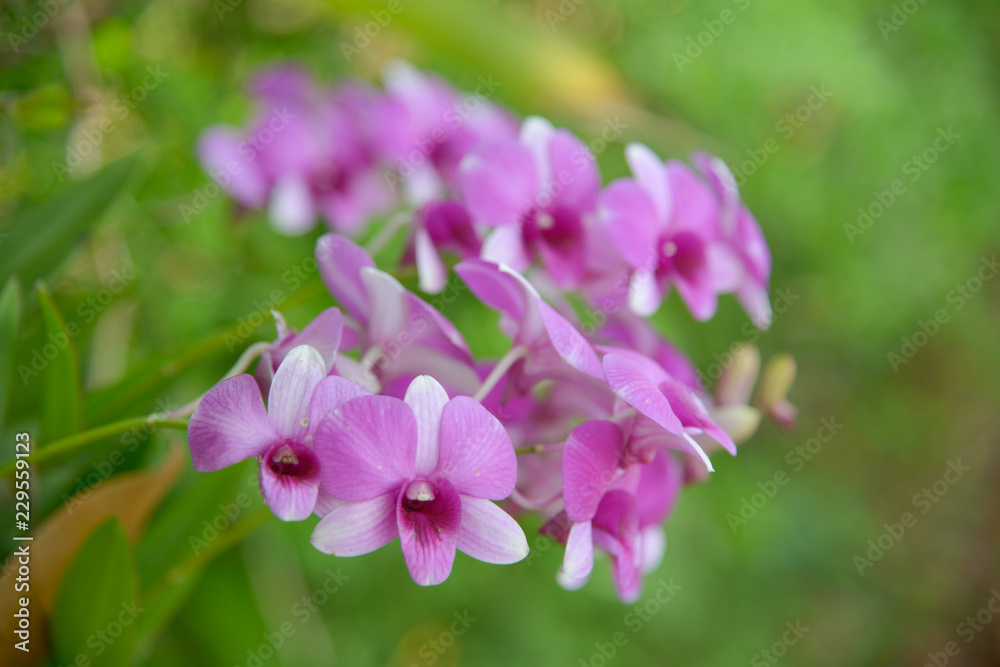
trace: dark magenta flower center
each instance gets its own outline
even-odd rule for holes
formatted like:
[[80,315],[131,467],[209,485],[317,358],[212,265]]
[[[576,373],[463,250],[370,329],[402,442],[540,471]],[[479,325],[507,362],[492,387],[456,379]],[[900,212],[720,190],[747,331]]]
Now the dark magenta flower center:
[[433,486],[427,480],[414,480],[409,483],[404,492],[403,507],[409,511],[419,511],[423,508],[425,504],[435,499],[435,491]]
[[526,246],[534,251],[539,243],[543,243],[555,249],[566,251],[579,243],[582,237],[583,231],[582,223],[578,212],[562,207],[555,207],[545,210],[533,208],[524,216],[522,227],[522,235]]
[[689,279],[695,279],[704,265],[706,252],[705,245],[702,239],[694,233],[682,231],[675,234],[663,237],[660,242],[658,271],[666,273],[677,273]]
[[265,456],[265,463],[274,474],[302,478],[312,476],[318,469],[318,462],[311,450],[299,444],[290,442],[282,442],[271,448]]

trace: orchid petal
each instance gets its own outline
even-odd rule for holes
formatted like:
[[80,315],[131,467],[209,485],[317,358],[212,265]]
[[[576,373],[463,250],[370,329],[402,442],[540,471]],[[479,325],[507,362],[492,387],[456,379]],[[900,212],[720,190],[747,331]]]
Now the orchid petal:
[[517,476],[517,461],[510,438],[501,423],[479,403],[468,396],[457,396],[445,405],[441,418],[440,449],[437,467],[439,473],[447,478],[461,494],[494,500],[504,499],[513,491]]
[[316,387],[328,372],[323,359],[315,349],[306,345],[300,345],[289,352],[275,373],[270,389],[268,401],[268,418],[276,433],[283,438],[296,439],[303,439],[308,431],[309,421],[309,406]]
[[391,542],[399,534],[396,517],[397,492],[391,492],[365,501],[341,503],[319,522],[311,537],[312,544],[322,552],[342,557],[356,556],[372,552]]
[[539,175],[537,167],[529,149],[514,141],[482,143],[462,160],[459,170],[462,194],[474,219],[489,226],[516,225],[523,213],[534,205],[538,194]]
[[487,563],[508,564],[522,560],[530,551],[523,531],[517,522],[504,510],[489,500],[462,495],[462,520],[456,548],[472,557]]
[[[620,397],[641,413],[645,415],[671,433],[678,434],[683,433],[683,425],[673,410],[669,401],[648,373],[644,371],[637,361],[620,353],[606,354],[603,361],[604,373],[610,388]],[[648,364],[655,366],[655,362],[648,360]]]
[[302,178],[294,176],[287,176],[277,180],[272,189],[268,209],[269,217],[277,231],[288,236],[300,236],[316,225],[316,213],[312,195],[308,183]]
[[311,321],[302,331],[295,335],[294,340],[295,345],[308,345],[317,350],[322,358],[328,371],[333,368],[343,331],[343,317],[338,307],[332,307],[324,310]]
[[447,270],[428,232],[424,229],[418,229],[414,235],[414,249],[420,289],[424,292],[430,294],[440,293],[444,288],[447,282]]
[[361,268],[376,266],[368,253],[362,248],[346,237],[336,234],[326,234],[317,241],[315,251],[316,259],[324,282],[330,292],[341,306],[356,319],[367,323],[369,310],[367,293],[361,278]]
[[418,475],[430,475],[438,465],[442,413],[449,400],[448,394],[438,381],[427,375],[421,375],[414,379],[407,389],[404,400],[410,407],[416,419],[418,438],[417,438],[415,470]]
[[662,224],[654,202],[647,191],[630,179],[620,179],[611,183],[601,195],[599,213],[599,219],[605,226],[611,241],[628,264],[635,269],[653,271],[659,263],[659,244],[662,231]]
[[593,548],[592,525],[590,521],[574,523],[569,533],[562,565],[559,571],[559,583],[565,588],[573,590],[583,585],[587,580],[593,568]]
[[405,480],[413,478],[417,436],[417,426],[411,409],[401,400],[386,396],[363,396],[345,402],[333,415],[318,426],[315,436],[315,450],[322,463],[321,472],[324,487],[328,493],[341,500],[352,502],[367,500],[396,490]]
[[190,420],[188,428],[188,437],[194,469],[201,471],[212,471],[221,469],[240,461],[263,454],[278,437],[270,423],[256,382],[250,375],[242,374],[222,381],[210,390],[201,401]]
[[260,471],[261,491],[265,501],[271,509],[275,516],[284,521],[299,521],[308,518],[312,513],[315,507],[320,484],[319,476],[316,472],[304,477],[279,474],[273,471],[266,460],[262,462]]
[[314,433],[321,422],[330,416],[344,403],[352,399],[372,394],[366,388],[344,377],[334,376],[328,376],[321,380],[315,388],[309,407],[309,424],[310,432]]
[[645,191],[649,194],[655,205],[658,219],[665,221],[671,216],[673,205],[671,188],[666,167],[663,162],[654,152],[644,145],[639,143],[629,143],[625,150],[626,160],[636,180]]
[[617,478],[617,474],[623,465],[625,444],[621,429],[616,424],[606,421],[590,421],[577,426],[567,439],[562,462],[563,490],[567,515],[575,522],[591,521],[604,494]]
[[257,162],[249,159],[239,151],[246,142],[244,135],[238,131],[230,128],[218,126],[210,128],[199,137],[197,150],[200,161],[210,173],[229,175],[229,181],[225,188],[236,201],[245,206],[254,209],[262,208],[265,204],[268,192],[268,183]]
[[400,491],[397,502],[396,517],[404,559],[415,583],[423,586],[440,584],[449,576],[455,558],[458,538],[462,524],[463,509],[460,494],[445,480],[439,480],[436,486],[434,499],[425,502],[419,510],[407,509],[404,489]]

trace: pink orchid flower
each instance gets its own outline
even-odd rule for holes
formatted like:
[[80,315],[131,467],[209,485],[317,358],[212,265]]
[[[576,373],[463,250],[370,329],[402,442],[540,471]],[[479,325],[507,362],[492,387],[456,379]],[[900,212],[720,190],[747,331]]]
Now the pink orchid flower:
[[312,537],[313,544],[322,551],[342,557],[370,553],[399,536],[406,564],[414,581],[421,585],[437,585],[448,578],[458,549],[483,562],[506,564],[520,560],[528,554],[527,540],[517,522],[492,501],[506,498],[514,488],[518,466],[511,442],[501,424],[481,405],[465,395],[450,399],[441,384],[427,375],[414,379],[403,400],[386,396],[366,396],[345,402],[319,428],[316,439],[319,459],[336,463],[321,469],[323,488],[333,497],[343,502],[319,523]]

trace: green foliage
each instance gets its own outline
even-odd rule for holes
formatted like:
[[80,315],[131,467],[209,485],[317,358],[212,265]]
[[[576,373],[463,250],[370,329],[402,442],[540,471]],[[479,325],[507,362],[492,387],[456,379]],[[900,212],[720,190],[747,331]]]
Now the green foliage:
[[83,655],[93,663],[110,667],[130,665],[138,634],[137,620],[144,610],[139,603],[135,570],[126,534],[120,523],[112,518],[97,528],[83,546],[65,573],[56,598],[55,610],[51,624],[53,652],[60,664],[77,664],[78,656]]
[[11,274],[17,274],[25,284],[30,284],[39,278],[46,278],[54,274],[84,232],[94,227],[95,223],[133,176],[139,165],[139,154],[134,154],[109,165],[85,181],[71,183],[42,202],[18,211],[8,222],[0,249],[0,280],[6,280]]
[[6,282],[0,294],[0,424],[4,423],[9,394],[12,388],[15,364],[15,345],[19,337],[22,315],[22,301],[20,284],[16,277],[11,277]]
[[[82,421],[80,372],[76,350],[74,330],[70,329],[44,284],[39,282],[37,288],[37,295],[44,325],[46,340],[43,357],[48,362],[41,372],[44,379],[40,432],[41,442],[48,443],[77,431]],[[50,357],[47,350],[55,350]]]

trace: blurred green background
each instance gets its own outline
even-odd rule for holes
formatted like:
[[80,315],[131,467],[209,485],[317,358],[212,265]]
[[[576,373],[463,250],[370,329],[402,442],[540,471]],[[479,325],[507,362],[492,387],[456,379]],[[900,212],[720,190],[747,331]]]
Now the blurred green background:
[[[564,592],[553,581],[562,553],[529,533],[534,552],[527,562],[500,568],[459,556],[451,579],[432,590],[412,585],[396,545],[360,559],[333,559],[314,550],[307,541],[315,520],[287,526],[262,513],[252,466],[200,475],[167,454],[184,432],[137,430],[37,464],[33,474],[33,526],[62,511],[65,522],[36,544],[36,583],[41,550],[75,549],[92,528],[69,496],[106,493],[138,516],[99,528],[69,571],[83,584],[48,583],[54,664],[70,664],[79,646],[132,594],[145,611],[98,657],[99,639],[83,651],[96,664],[204,665],[852,665],[1000,665],[1000,622],[986,606],[1000,583],[1000,350],[1000,284],[989,262],[1000,250],[1000,69],[1000,6],[993,2],[715,0],[708,2],[562,0],[473,2],[402,0],[387,26],[378,24],[382,3],[358,1],[194,0],[4,1],[0,18],[0,274],[21,274],[24,318],[3,317],[3,463],[12,460],[15,431],[31,432],[38,452],[55,436],[184,404],[216,382],[249,340],[270,338],[269,323],[231,345],[276,288],[290,323],[299,327],[330,302],[311,273],[301,286],[287,276],[311,255],[316,233],[295,239],[278,237],[259,215],[237,216],[224,195],[198,200],[209,182],[194,158],[196,136],[212,122],[242,123],[252,112],[242,87],[255,68],[284,58],[303,62],[325,83],[353,74],[374,81],[387,60],[401,56],[466,88],[490,74],[500,82],[495,98],[521,113],[544,113],[590,142],[611,122],[625,128],[599,157],[606,181],[625,174],[623,144],[642,140],[666,157],[684,157],[697,147],[718,153],[731,164],[775,254],[772,296],[789,302],[767,333],[755,334],[731,298],[713,322],[698,326],[672,298],[656,319],[706,371],[740,341],[794,354],[800,371],[790,398],[799,408],[798,426],[788,434],[766,423],[736,459],[718,459],[710,483],[686,490],[668,527],[669,551],[637,608],[617,602],[603,563],[582,592]],[[447,310],[477,353],[501,354],[505,345],[482,310],[464,301]],[[46,345],[57,310],[80,331],[37,376],[22,380],[10,361],[26,364]],[[164,476],[123,491],[112,484],[132,472]],[[765,487],[777,492],[752,513],[742,505]],[[679,586],[666,604],[651,602],[661,581]],[[3,518],[1,555],[13,551],[13,527]],[[78,150],[105,119],[98,151]],[[13,514],[13,491],[4,483],[0,501]],[[53,297],[37,296],[34,279],[45,278]],[[915,518],[904,530],[891,526],[907,511]],[[821,419],[843,425],[828,439]],[[941,482],[957,462],[969,471]],[[275,653],[265,637],[285,633]],[[71,211],[87,211],[79,229]]]

